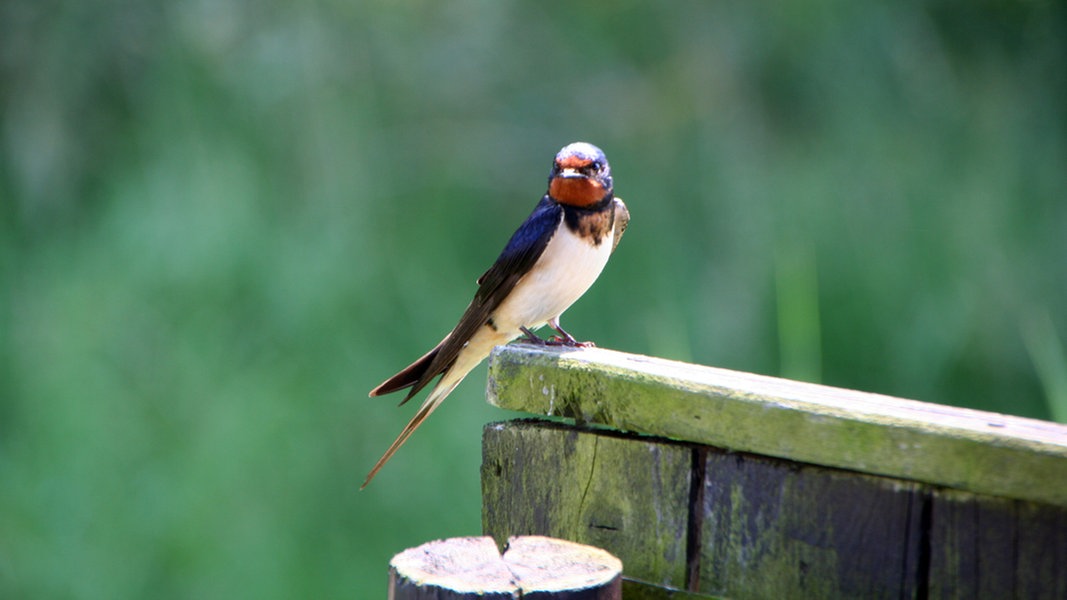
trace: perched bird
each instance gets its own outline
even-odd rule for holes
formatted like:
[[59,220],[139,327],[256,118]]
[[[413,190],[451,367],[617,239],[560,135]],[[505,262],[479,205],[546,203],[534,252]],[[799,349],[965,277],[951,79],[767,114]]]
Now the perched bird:
[[[610,167],[602,150],[588,143],[577,142],[563,147],[555,157],[548,180],[548,190],[523,224],[518,228],[494,264],[477,281],[479,289],[455,328],[431,351],[369,392],[372,397],[410,388],[401,406],[438,376],[442,375],[420,408],[366,477],[361,489],[367,485],[386,462],[475,366],[488,356],[493,348],[522,336],[532,343],[584,346],[559,326],[560,315],[587,291],[599,275],[621,239],[630,217],[624,202],[614,196]],[[541,340],[532,331],[547,324],[560,335],[550,340]]]

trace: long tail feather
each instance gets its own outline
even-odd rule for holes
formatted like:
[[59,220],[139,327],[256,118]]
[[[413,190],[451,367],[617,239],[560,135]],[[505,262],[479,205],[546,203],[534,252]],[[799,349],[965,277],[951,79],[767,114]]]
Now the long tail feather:
[[440,373],[440,378],[416,413],[366,477],[361,489],[365,487],[412,434],[470,372],[485,359],[496,345],[503,344],[517,336],[519,332],[501,332],[487,326],[481,328],[461,345],[457,354],[446,364],[441,364],[451,352],[445,348],[454,333],[449,335],[433,350],[400,373],[391,378],[371,392],[372,396],[408,386],[413,386],[404,402]]
[[437,385],[402,431],[371,470],[360,488],[361,490],[367,486],[378,472],[391,458],[395,453],[407,440],[412,434],[443,401],[459,383],[463,379],[461,377],[451,382],[447,387],[442,387],[444,379]]
[[473,340],[455,360],[434,387],[416,413],[368,474],[360,489],[366,487],[376,474],[423,422],[444,400],[467,375],[476,366],[488,355],[494,345],[501,342],[502,337],[496,337]]

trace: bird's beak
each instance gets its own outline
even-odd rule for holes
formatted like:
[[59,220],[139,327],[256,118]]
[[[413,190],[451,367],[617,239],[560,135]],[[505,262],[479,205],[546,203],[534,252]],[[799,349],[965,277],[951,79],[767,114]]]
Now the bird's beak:
[[572,168],[565,168],[560,171],[557,177],[566,179],[575,178],[586,178],[586,176],[577,170]]

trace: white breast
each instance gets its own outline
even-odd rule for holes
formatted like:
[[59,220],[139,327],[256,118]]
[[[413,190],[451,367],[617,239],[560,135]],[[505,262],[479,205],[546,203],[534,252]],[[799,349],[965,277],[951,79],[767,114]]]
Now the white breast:
[[599,245],[593,245],[592,241],[577,236],[563,223],[548,244],[533,269],[523,277],[499,307],[493,317],[495,324],[503,331],[518,332],[520,325],[533,329],[545,324],[548,320],[559,316],[590,288],[605,267],[613,247],[613,232],[609,232]]

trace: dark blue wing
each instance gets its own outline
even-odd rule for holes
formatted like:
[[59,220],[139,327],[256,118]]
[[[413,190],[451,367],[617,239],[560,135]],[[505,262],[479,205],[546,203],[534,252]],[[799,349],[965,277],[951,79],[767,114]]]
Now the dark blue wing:
[[491,294],[496,287],[504,282],[511,276],[521,277],[529,270],[540,256],[558,227],[562,216],[562,207],[546,195],[535,208],[532,213],[513,235],[493,265],[476,282],[481,286],[478,295]]
[[533,267],[560,225],[563,217],[562,207],[546,194],[535,208],[533,212],[513,235],[495,262],[477,281],[480,287],[456,327],[448,337],[421,359],[377,388],[372,394],[385,393],[412,386],[402,404],[416,394],[435,377],[450,368],[463,347],[480,328],[485,325],[498,306],[510,293],[520,279]]

